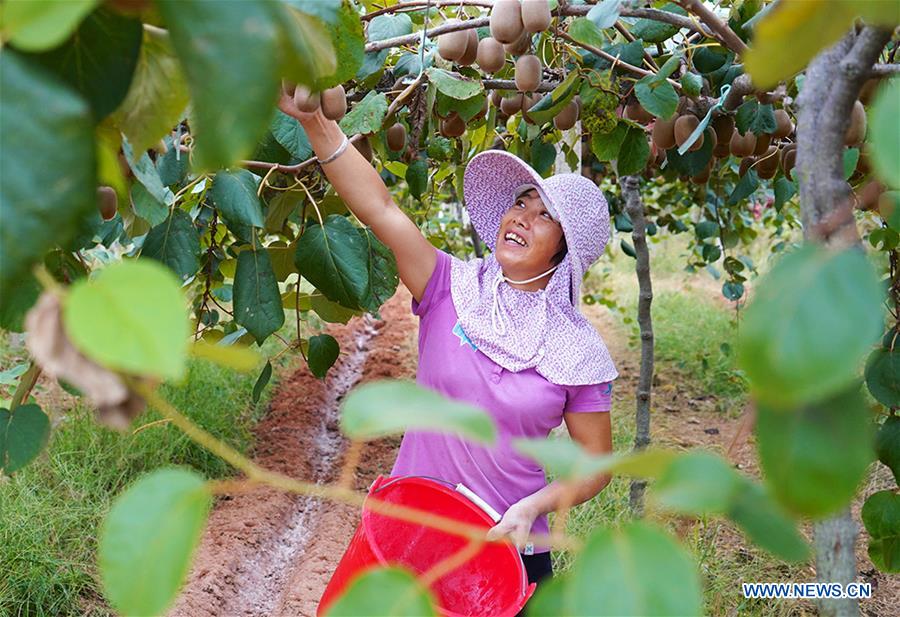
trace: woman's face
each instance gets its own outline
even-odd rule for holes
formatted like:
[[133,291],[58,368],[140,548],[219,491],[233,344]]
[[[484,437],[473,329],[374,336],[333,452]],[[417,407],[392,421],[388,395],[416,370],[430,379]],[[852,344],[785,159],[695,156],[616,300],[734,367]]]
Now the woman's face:
[[550,215],[536,190],[532,189],[517,198],[502,218],[496,244],[496,257],[508,277],[514,278],[531,278],[551,268],[553,256],[563,248],[564,240],[561,224]]

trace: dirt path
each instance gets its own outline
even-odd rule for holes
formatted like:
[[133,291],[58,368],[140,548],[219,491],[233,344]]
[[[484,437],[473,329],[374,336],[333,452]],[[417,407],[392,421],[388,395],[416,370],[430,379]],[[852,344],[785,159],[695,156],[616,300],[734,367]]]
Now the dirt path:
[[[172,617],[294,615],[313,616],[320,597],[357,524],[359,511],[353,507],[288,494],[262,487],[250,492],[222,496],[216,503],[186,586],[171,613]],[[262,466],[301,479],[324,483],[338,479],[347,444],[338,429],[338,410],[342,397],[357,383],[386,377],[414,378],[416,360],[416,320],[409,310],[410,296],[403,287],[382,309],[383,322],[368,317],[354,318],[346,326],[331,326],[328,331],[338,339],[343,353],[324,381],[316,379],[304,366],[279,384],[266,418],[256,428],[257,447],[253,459]],[[355,479],[356,489],[366,489],[379,473],[389,473],[400,439],[389,439],[365,445]]]

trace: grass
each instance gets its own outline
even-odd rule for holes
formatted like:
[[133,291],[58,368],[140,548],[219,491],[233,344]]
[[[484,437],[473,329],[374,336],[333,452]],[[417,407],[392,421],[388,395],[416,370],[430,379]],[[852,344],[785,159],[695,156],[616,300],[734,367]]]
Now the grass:
[[[690,393],[715,397],[718,412],[735,415],[747,400],[746,382],[736,365],[734,355],[738,327],[734,309],[716,295],[722,285],[705,272],[690,274],[683,271],[686,242],[681,237],[669,237],[651,245],[651,266],[654,289],[652,316],[655,340],[655,375],[665,375],[667,383],[676,380]],[[807,580],[802,571],[805,565],[789,565],[756,548],[742,537],[730,522],[716,518],[702,518],[686,529],[676,518],[661,512],[648,510],[647,518],[680,535],[682,544],[695,556],[702,578],[704,593],[704,615],[754,615],[770,617],[809,614],[810,605],[791,601],[745,600],[741,594],[739,582]],[[628,342],[627,352],[635,359],[640,355],[636,320],[637,288],[633,259],[623,256],[616,246],[612,259],[605,257],[591,273],[585,285],[585,293],[592,293],[618,316]],[[615,475],[609,485],[597,496],[571,511],[567,523],[567,534],[585,539],[598,527],[616,527],[631,520],[629,505],[630,478]],[[612,416],[615,452],[628,452],[632,447],[635,433],[634,418],[635,402],[633,384],[614,389]],[[555,572],[563,573],[572,567],[575,555],[560,552],[553,554]]]
[[[106,615],[111,613],[100,596],[98,575],[95,564],[98,526],[116,495],[137,477],[156,468],[172,465],[188,465],[210,479],[233,474],[231,467],[199,446],[169,424],[161,423],[135,430],[161,418],[155,411],[147,411],[133,423],[133,431],[122,434],[97,425],[89,408],[77,403],[71,410],[47,410],[59,418],[47,448],[40,458],[10,478],[0,479],[0,572],[0,615],[23,616]],[[253,406],[250,396],[257,374],[239,374],[205,361],[191,361],[184,386],[163,385],[161,393],[196,423],[243,452],[251,446],[252,428],[265,408],[265,401]],[[4,340],[2,350],[8,359],[10,352]]]

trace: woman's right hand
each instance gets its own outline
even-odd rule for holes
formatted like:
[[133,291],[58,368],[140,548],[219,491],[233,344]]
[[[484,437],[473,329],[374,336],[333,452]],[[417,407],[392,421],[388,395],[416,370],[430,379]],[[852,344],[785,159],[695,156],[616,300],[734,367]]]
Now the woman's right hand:
[[313,112],[305,112],[300,110],[294,102],[294,88],[282,82],[280,97],[278,103],[279,109],[286,114],[296,119],[302,124],[306,124],[319,119],[326,121],[320,106]]

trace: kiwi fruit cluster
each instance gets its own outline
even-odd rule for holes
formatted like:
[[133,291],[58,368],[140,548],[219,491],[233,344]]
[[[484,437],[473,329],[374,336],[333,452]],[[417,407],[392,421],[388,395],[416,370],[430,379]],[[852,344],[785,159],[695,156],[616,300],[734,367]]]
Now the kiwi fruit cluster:
[[438,37],[438,52],[440,56],[446,60],[456,63],[463,66],[468,66],[472,64],[476,61],[479,47],[479,41],[475,29],[461,30],[444,34]]
[[[307,88],[301,85],[295,85],[292,94],[294,105],[301,111],[308,113],[312,113],[321,108],[323,114],[326,118],[337,121],[344,117],[347,111],[346,93],[343,85],[338,85],[320,92],[312,92]],[[290,86],[286,86],[289,92]]]

